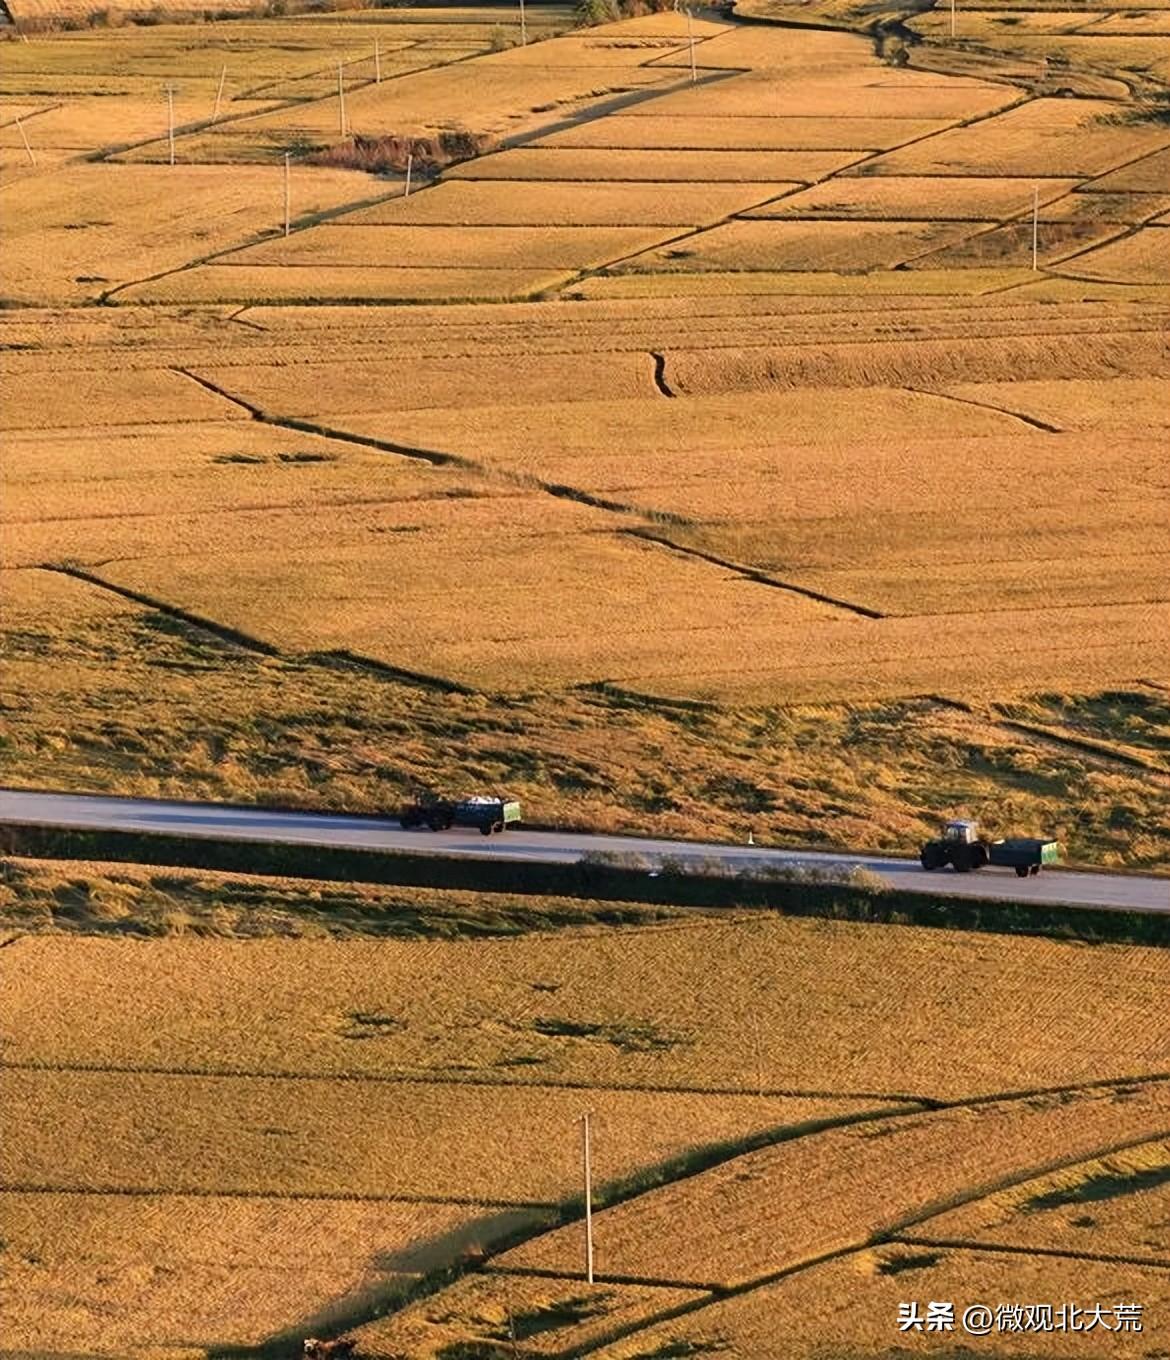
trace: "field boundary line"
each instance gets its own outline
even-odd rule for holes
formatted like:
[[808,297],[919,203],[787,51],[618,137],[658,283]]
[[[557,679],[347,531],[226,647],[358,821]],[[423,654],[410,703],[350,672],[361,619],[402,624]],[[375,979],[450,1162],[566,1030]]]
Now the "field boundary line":
[[123,1198],[157,1197],[163,1195],[202,1199],[255,1199],[309,1201],[361,1202],[419,1204],[440,1204],[453,1207],[524,1210],[535,1212],[556,1211],[556,1200],[535,1201],[482,1199],[473,1196],[453,1197],[347,1191],[281,1191],[234,1189],[210,1189],[194,1187],[74,1186],[37,1182],[0,1182],[0,1194],[101,1196]]
[[1019,421],[1032,428],[1046,433],[1059,434],[1068,432],[1064,428],[990,402],[979,401],[978,399],[958,396],[943,391],[917,387],[903,383],[902,389],[909,392],[975,407],[997,413]]
[[512,1090],[617,1092],[651,1095],[692,1095],[771,1100],[789,1099],[887,1102],[891,1108],[887,1112],[873,1110],[846,1112],[847,1117],[883,1118],[952,1108],[950,1103],[929,1097],[869,1092],[839,1092],[706,1086],[658,1086],[636,1083],[591,1083],[566,1080],[538,1082],[495,1080],[422,1074],[298,1072],[181,1068],[103,1064],[0,1061],[0,1071],[37,1072],[120,1076],[141,1075],[210,1080],[227,1080],[362,1083],[392,1085],[425,1085]]
[[1170,1259],[1111,1253],[1097,1253],[1073,1249],[1067,1250],[1037,1246],[989,1243],[973,1239],[937,1239],[925,1237],[907,1236],[895,1239],[908,1245],[958,1250],[983,1251],[1026,1256],[1034,1256],[1145,1267],[1170,1270]]
[[801,596],[870,619],[881,619],[888,616],[868,607],[825,594],[821,592],[773,577],[758,569],[736,563],[701,549],[678,544],[648,529],[619,529],[619,533],[661,546],[675,552],[703,560],[708,563],[731,571],[752,582]]

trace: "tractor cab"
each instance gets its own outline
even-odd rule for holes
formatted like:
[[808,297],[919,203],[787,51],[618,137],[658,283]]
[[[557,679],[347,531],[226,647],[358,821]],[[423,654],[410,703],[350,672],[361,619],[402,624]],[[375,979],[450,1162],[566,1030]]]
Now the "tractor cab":
[[942,840],[949,844],[975,844],[979,839],[977,822],[973,820],[953,820],[946,823],[942,835]]

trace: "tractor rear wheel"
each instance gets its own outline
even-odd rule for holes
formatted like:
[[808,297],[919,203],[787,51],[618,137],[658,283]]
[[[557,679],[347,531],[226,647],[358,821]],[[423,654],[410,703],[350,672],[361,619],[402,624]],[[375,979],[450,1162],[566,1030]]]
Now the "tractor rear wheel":
[[924,870],[931,871],[941,868],[945,862],[945,852],[942,846],[937,842],[928,842],[923,845],[920,852],[920,862]]

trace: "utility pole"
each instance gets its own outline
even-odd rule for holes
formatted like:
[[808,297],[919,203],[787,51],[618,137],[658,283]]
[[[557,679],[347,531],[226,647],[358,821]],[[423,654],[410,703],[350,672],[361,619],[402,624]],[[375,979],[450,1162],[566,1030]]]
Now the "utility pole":
[[1039,193],[1038,186],[1033,186],[1032,238],[1032,272],[1038,272],[1038,227]]
[[956,37],[957,29],[957,0],[950,0],[950,36],[952,39]]
[[225,86],[227,68],[225,64],[222,68],[219,82],[215,99],[214,107],[211,121],[214,123],[218,118]]
[[291,153],[286,152],[284,156],[284,236],[289,237],[291,228],[291,190],[290,181],[291,171],[290,167]]
[[23,120],[17,117],[16,124],[19,132],[27,155],[31,165],[35,167],[37,163],[35,155],[32,150],[28,140],[27,135],[23,126]]
[[593,1248],[591,1148],[591,1114],[587,1112],[581,1116],[582,1128],[582,1150],[585,1210],[585,1257],[586,1281],[591,1286],[594,1282],[594,1255]]
[[375,76],[375,83],[381,83],[380,41],[375,36],[374,54]]
[[339,108],[339,124],[340,134],[343,138],[346,134],[346,121],[344,95],[343,63],[339,59],[338,66],[338,86]]
[[695,44],[692,20],[692,14],[689,6],[686,11],[690,56],[691,82],[696,83],[697,79],[695,49]]
[[526,45],[527,41],[526,16],[525,7],[525,0],[519,0],[519,10],[521,34],[521,42],[522,46]]
[[408,197],[411,190],[412,168],[413,155],[412,152],[408,152],[405,184],[403,197]]
[[168,82],[164,88],[168,104],[168,130],[169,152],[169,164],[174,167],[175,161],[174,93],[176,88],[172,82]]

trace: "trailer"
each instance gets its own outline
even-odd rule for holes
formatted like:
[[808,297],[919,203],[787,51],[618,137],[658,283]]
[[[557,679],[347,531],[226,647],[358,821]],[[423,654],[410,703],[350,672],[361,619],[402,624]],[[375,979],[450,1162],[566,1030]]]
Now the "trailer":
[[1037,875],[1043,866],[1060,863],[1060,844],[1053,839],[1020,837],[992,839],[980,835],[977,822],[970,820],[954,820],[945,824],[941,836],[924,844],[920,852],[920,861],[924,870],[931,871],[950,865],[957,873],[970,872],[986,866],[1011,867],[1020,878]]
[[521,810],[518,802],[499,795],[477,795],[458,800],[436,797],[423,797],[401,807],[398,814],[399,825],[405,830],[425,826],[434,831],[444,831],[454,826],[478,829],[485,836],[504,831],[521,820]]

